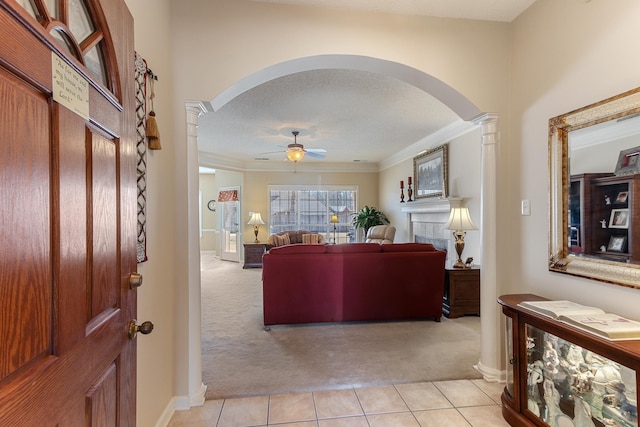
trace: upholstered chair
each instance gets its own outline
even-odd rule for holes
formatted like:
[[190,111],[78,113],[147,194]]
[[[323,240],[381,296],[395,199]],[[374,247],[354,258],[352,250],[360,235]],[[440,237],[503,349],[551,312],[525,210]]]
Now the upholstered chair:
[[389,244],[393,242],[395,235],[396,230],[395,226],[391,225],[379,225],[369,228],[367,233],[365,242],[370,243]]

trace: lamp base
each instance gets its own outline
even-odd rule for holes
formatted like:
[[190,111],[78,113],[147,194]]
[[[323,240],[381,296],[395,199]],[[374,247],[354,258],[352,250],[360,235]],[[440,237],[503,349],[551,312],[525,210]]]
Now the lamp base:
[[456,263],[455,262],[452,266],[452,268],[457,269],[463,269],[468,268],[460,258],[459,258]]
[[465,245],[464,240],[464,236],[466,235],[466,231],[462,230],[457,230],[452,233],[455,239],[455,246],[456,252],[458,256],[456,263],[451,267],[458,269],[468,268],[467,267],[462,260],[461,257]]
[[259,243],[258,236],[259,229],[258,226],[254,226],[254,229],[255,239],[254,243]]

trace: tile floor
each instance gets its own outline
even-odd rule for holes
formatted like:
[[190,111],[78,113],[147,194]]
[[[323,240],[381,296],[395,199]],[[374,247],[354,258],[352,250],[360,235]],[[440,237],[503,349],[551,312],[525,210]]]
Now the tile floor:
[[211,427],[261,427],[268,426],[291,427],[488,427],[509,426],[501,417],[500,398],[504,385],[478,380],[451,380],[386,386],[354,388],[324,391],[206,401],[204,406],[176,412],[168,427],[204,426]]

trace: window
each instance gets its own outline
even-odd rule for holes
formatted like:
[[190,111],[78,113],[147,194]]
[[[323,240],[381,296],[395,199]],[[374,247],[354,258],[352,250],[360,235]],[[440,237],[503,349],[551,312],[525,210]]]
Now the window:
[[[269,185],[269,217],[270,235],[284,231],[302,229],[325,235],[328,242],[344,243],[355,241],[356,233],[351,221],[357,205],[357,186],[323,186],[320,190],[315,187]],[[334,234],[334,225],[329,221],[334,213],[338,218]]]
[[42,2],[36,2],[32,0],[17,0],[17,2],[29,15],[38,20],[65,51],[80,61],[96,79],[106,87],[113,90],[107,71],[107,67],[105,39],[102,29],[96,24],[101,21],[94,15],[86,0],[46,0]]

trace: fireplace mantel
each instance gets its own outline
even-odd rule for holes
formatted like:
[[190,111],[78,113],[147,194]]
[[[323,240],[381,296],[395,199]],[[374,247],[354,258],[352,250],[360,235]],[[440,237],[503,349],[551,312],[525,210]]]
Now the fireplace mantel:
[[402,212],[410,214],[416,213],[430,213],[449,212],[453,208],[462,206],[463,198],[455,197],[451,197],[449,198],[428,198],[410,202],[404,202],[407,204],[401,208]]

